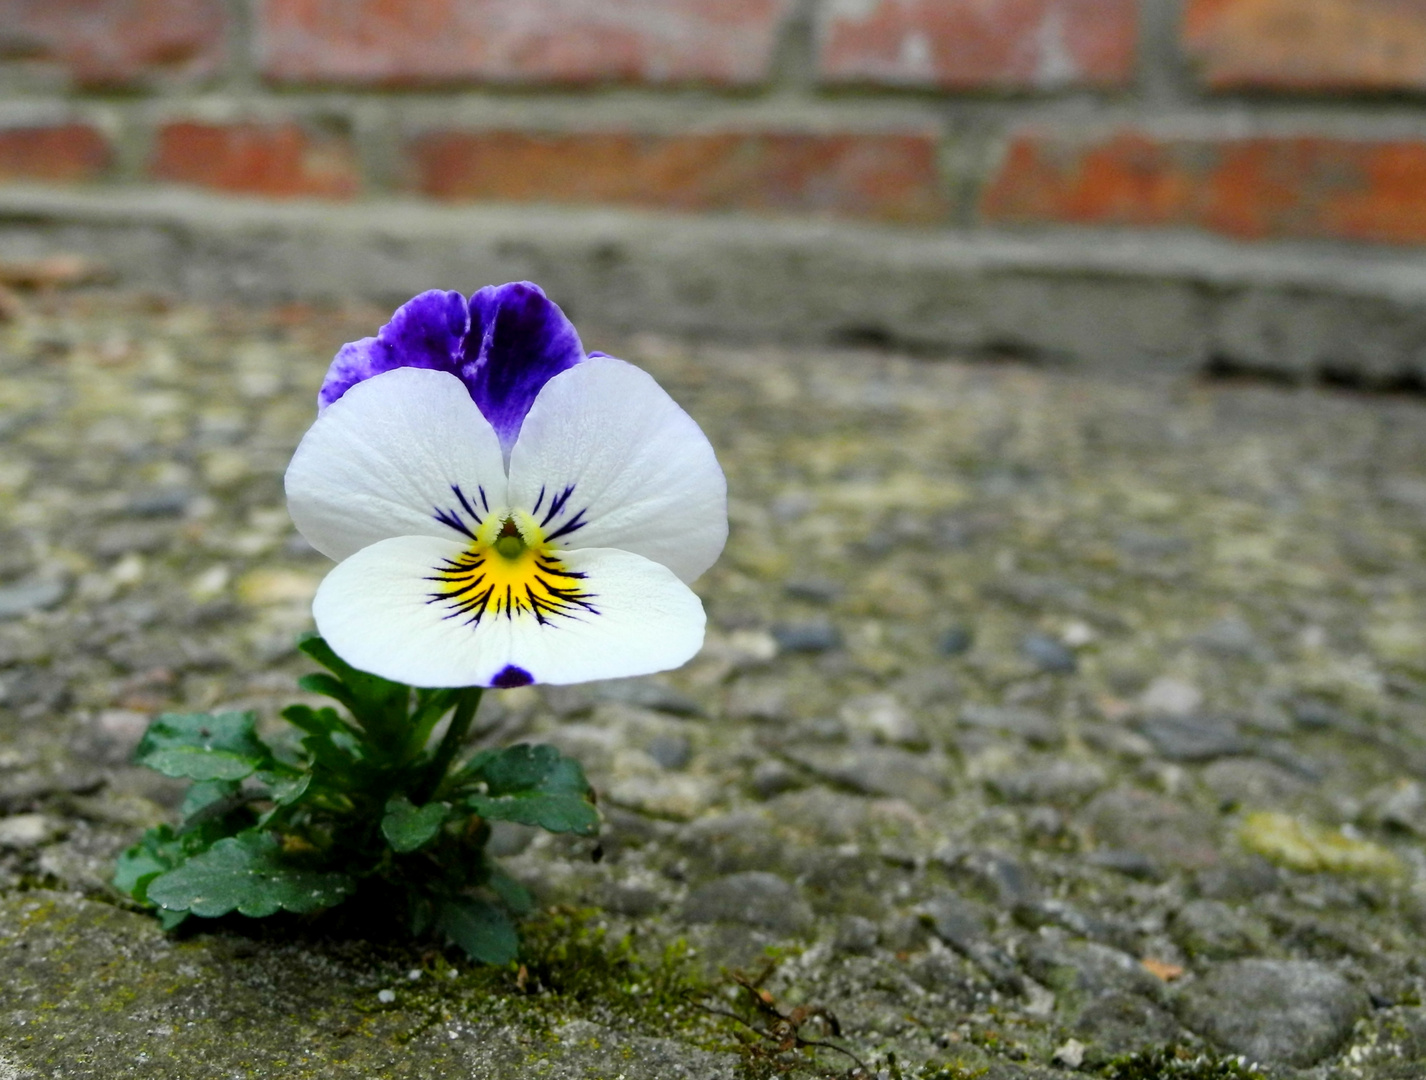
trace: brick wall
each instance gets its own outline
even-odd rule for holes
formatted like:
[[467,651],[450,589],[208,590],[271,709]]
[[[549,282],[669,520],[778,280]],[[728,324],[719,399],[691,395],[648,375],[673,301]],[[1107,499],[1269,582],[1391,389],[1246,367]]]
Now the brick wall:
[[450,201],[500,200],[817,216],[953,228],[1191,230],[1254,242],[1301,239],[1392,245],[1426,244],[1426,0],[0,0],[0,181],[96,185],[166,183],[276,199],[356,200],[398,195]]

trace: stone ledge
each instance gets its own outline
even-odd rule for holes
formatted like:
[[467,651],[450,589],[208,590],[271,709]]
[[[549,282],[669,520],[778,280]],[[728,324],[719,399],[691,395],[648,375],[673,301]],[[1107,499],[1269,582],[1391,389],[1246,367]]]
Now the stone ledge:
[[585,323],[729,340],[867,344],[932,353],[978,353],[1089,365],[1195,370],[1208,364],[1309,376],[1324,370],[1375,380],[1420,379],[1426,365],[1426,263],[1403,252],[1297,244],[1260,247],[1180,234],[1053,233],[1009,235],[729,216],[687,216],[620,210],[489,205],[453,207],[394,200],[335,205],[296,201],[277,204],[170,189],[57,190],[10,186],[0,190],[0,249],[13,258],[63,250],[89,253],[113,265],[123,285],[164,290],[199,299],[256,302],[365,298],[392,304],[433,285],[464,289],[522,277],[536,280]]

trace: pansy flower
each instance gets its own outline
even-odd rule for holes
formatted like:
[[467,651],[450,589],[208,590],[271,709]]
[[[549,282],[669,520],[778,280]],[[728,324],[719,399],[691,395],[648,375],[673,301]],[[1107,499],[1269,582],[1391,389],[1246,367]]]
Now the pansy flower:
[[726,482],[709,443],[695,422],[642,369],[584,349],[572,324],[536,285],[519,281],[474,293],[427,291],[402,306],[376,336],[343,346],[334,360],[319,394],[319,416],[298,447],[285,477],[290,513],[305,539],[339,564],[323,580],[312,605],[317,628],[338,655],[358,669],[422,688],[575,682],[647,673],[679,666],[701,646],[706,616],[690,584],[718,558],[727,537]]

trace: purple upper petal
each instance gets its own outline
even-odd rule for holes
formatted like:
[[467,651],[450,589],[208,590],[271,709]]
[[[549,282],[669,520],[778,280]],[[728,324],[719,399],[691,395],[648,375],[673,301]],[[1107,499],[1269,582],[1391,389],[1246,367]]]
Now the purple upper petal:
[[337,400],[352,386],[368,378],[399,367],[419,367],[445,371],[458,375],[461,352],[470,320],[465,299],[461,293],[432,290],[420,294],[400,307],[375,338],[367,338],[342,346],[330,366],[319,394],[319,410]]
[[397,367],[410,366],[446,371],[461,378],[508,453],[537,394],[550,378],[582,361],[586,355],[573,325],[539,287],[526,281],[482,288],[467,301],[460,293],[434,290],[420,294],[402,306],[376,336],[344,345],[330,367],[319,394],[319,409],[327,407],[358,382]]
[[469,299],[470,327],[465,346],[465,366],[462,377],[483,414],[491,422],[507,452],[514,443],[522,423],[540,389],[549,379],[586,358],[574,326],[538,286],[525,281],[483,288]]

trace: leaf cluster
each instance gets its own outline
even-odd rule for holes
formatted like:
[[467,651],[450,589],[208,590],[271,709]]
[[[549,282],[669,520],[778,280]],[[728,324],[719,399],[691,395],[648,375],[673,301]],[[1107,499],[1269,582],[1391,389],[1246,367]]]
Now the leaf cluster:
[[383,912],[396,904],[414,934],[441,934],[481,962],[504,964],[517,957],[519,945],[514,920],[532,908],[531,896],[485,851],[492,821],[507,821],[586,836],[597,834],[600,818],[581,766],[549,746],[523,744],[478,752],[456,765],[482,692],[478,688],[416,689],[358,671],[343,662],[320,637],[310,636],[298,647],[328,670],[302,678],[302,689],[333,699],[341,708],[294,704],[281,713],[295,731],[285,739],[263,739],[254,713],[162,714],[151,723],[135,754],[136,761],[167,776],[191,781],[179,824],[152,828],[117,860],[115,886],[156,913],[167,928],[193,917],[318,913],[361,895]]

